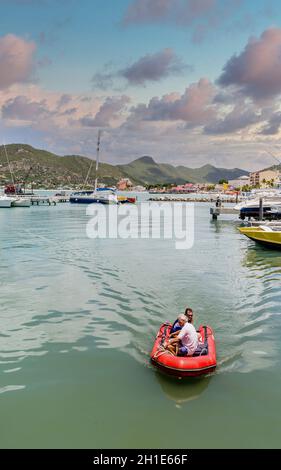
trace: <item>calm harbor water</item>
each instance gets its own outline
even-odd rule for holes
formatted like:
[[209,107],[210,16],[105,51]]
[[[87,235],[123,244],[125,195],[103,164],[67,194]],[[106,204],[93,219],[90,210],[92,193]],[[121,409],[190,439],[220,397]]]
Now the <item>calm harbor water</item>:
[[[0,447],[58,447],[125,448],[280,447],[281,329],[281,254],[261,248],[239,234],[235,217],[211,222],[209,214],[209,204],[195,204],[195,244],[191,250],[176,250],[173,240],[137,240],[87,239],[85,230],[88,218],[84,207],[62,204],[54,207],[0,210],[0,245],[1,251],[0,274],[0,414],[1,418]],[[149,364],[149,354],[159,325],[168,319],[172,320],[187,305],[192,306],[196,315],[196,325],[207,323],[213,327],[217,343],[218,369],[212,377],[184,382],[172,380],[156,372]]]

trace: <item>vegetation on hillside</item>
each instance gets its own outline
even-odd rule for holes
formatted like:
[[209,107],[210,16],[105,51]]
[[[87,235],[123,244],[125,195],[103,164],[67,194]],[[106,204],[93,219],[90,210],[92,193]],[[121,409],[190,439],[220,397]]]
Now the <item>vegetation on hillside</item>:
[[[6,152],[4,146],[0,146],[0,184],[10,183],[12,178],[10,168],[15,182],[24,182],[35,187],[55,188],[60,187],[80,188],[84,186],[88,174],[87,187],[93,187],[95,178],[95,161],[88,158],[76,155],[59,156],[47,151],[37,149],[25,144],[11,144],[6,146]],[[189,182],[207,183],[216,183],[221,179],[230,180],[248,173],[239,169],[229,170],[208,165],[195,169],[179,166],[175,167],[168,164],[158,164],[151,157],[145,156],[125,165],[113,165],[101,163],[99,169],[99,180],[107,185],[114,185],[122,178],[130,178],[133,184],[151,185],[174,184],[181,184]],[[10,163],[9,169],[8,159]]]

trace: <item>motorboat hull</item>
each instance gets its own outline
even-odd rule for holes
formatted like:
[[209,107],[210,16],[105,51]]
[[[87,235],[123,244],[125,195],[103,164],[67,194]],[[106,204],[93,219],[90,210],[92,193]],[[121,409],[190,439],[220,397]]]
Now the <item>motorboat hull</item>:
[[3,197],[5,198],[0,198],[0,208],[10,208],[12,204],[12,199],[7,197],[8,198]]
[[31,205],[31,200],[27,198],[17,198],[12,201],[12,207],[30,207]]
[[135,204],[136,202],[136,197],[119,196],[118,197],[118,202],[121,204]]
[[70,195],[69,202],[76,204],[91,204],[95,203],[107,205],[112,204],[118,204],[118,198],[116,194],[113,189],[109,188],[98,188],[96,192],[83,191],[74,193]]
[[277,250],[281,250],[281,231],[266,231],[260,227],[239,227],[239,232],[246,236],[250,239],[266,247]]
[[[258,219],[260,215],[259,207],[245,207],[240,210],[240,219],[244,220],[246,218],[251,218]],[[270,206],[266,206],[264,207],[263,208],[263,213],[266,218],[271,219],[269,218],[274,218],[275,214],[272,213],[272,207]]]
[[71,202],[69,203],[78,204],[91,204],[96,203],[108,205],[111,204],[116,204],[119,202],[117,201],[106,198],[100,197],[102,198],[94,197],[72,196],[71,196],[69,200]]

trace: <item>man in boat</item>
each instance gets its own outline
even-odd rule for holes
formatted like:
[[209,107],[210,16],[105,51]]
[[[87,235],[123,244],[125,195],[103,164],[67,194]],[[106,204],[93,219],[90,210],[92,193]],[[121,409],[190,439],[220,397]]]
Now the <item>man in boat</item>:
[[[194,316],[193,311],[190,307],[186,307],[184,315],[186,316],[188,323],[194,324]],[[179,333],[179,332],[182,328],[179,324],[177,319],[172,326],[170,336],[172,337],[176,337]],[[200,333],[197,333],[199,342],[202,342],[202,337]]]
[[204,346],[203,344],[199,342],[198,335],[195,328],[192,324],[188,322],[187,315],[181,314],[178,318],[178,322],[181,329],[176,336],[171,338],[166,342],[165,346],[173,355],[186,356],[191,356],[195,354],[200,354]]
[[[183,327],[179,325],[178,318],[177,318],[173,324],[172,328],[171,329],[171,336],[176,336],[182,328]],[[188,322],[193,324],[193,311],[190,307],[186,307],[184,315],[186,316]]]

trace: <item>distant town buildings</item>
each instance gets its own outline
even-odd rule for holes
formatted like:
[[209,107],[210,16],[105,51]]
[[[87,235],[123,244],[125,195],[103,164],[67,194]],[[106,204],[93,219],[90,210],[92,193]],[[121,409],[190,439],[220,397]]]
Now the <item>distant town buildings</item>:
[[[262,170],[260,171],[253,172],[248,175],[243,175],[235,179],[223,182],[223,180],[216,184],[214,183],[193,183],[158,185],[149,188],[150,193],[166,193],[183,194],[208,191],[214,191],[228,193],[241,190],[246,187],[259,187],[263,188],[270,187],[281,187],[281,175],[279,171],[275,170]],[[121,178],[117,184],[117,189],[120,191],[132,190],[137,191],[143,191],[147,188],[143,186],[134,186],[129,178]]]
[[138,185],[133,187],[132,186],[132,191],[137,192],[142,192],[146,191],[146,188],[144,186]]
[[277,185],[280,180],[280,175],[279,171],[269,170],[261,170],[263,171],[259,171],[251,173],[250,174],[250,184],[251,186],[255,186],[266,187],[270,185],[274,186]]
[[197,190],[197,186],[191,183],[187,183],[183,185],[180,185],[172,187],[171,192],[176,193],[184,193],[193,192]]
[[241,189],[242,187],[250,185],[250,176],[248,176],[244,175],[236,179],[230,180],[229,180],[228,184],[230,189],[231,188],[235,189],[239,188]]
[[117,189],[120,191],[130,190],[131,189],[133,185],[130,179],[128,178],[122,178],[122,179],[118,181],[117,185]]

